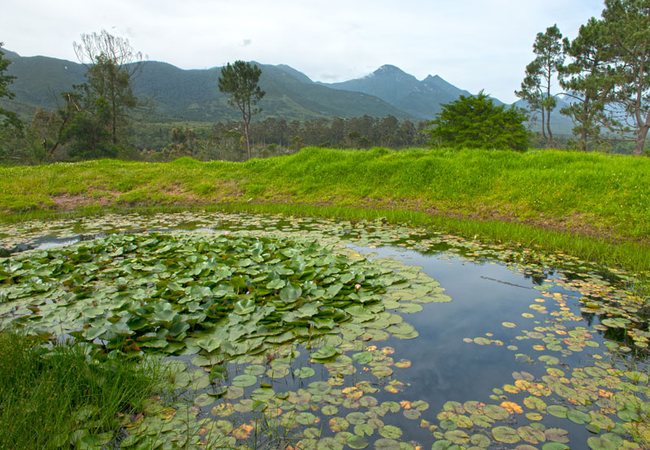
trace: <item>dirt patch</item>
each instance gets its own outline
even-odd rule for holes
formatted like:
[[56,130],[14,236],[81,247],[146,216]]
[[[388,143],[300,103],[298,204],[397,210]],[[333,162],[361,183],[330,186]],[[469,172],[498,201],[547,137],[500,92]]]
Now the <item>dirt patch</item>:
[[68,211],[84,207],[93,205],[106,206],[110,204],[113,198],[108,196],[95,197],[87,196],[83,194],[63,194],[52,196],[51,198],[55,205],[56,209]]

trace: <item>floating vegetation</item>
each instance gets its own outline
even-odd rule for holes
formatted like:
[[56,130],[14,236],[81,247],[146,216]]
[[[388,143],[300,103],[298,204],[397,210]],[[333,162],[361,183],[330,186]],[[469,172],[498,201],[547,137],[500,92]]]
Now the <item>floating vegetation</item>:
[[[121,216],[5,226],[3,248],[33,248],[0,259],[0,328],[15,328],[34,335],[74,338],[92,344],[97,355],[138,357],[144,354],[162,356],[177,397],[173,402],[152,398],[142,416],[124,418],[123,448],[178,448],[288,446],[301,449],[472,449],[506,445],[519,450],[570,448],[572,436],[578,436],[580,449],[648,448],[650,397],[646,364],[649,333],[646,300],[630,294],[624,287],[634,278],[622,272],[603,273],[565,255],[541,255],[526,249],[512,249],[377,222],[363,223],[241,215],[183,213],[154,216]],[[421,314],[444,317],[445,304],[453,301],[442,286],[416,265],[408,264],[414,250],[456,264],[495,264],[508,267],[516,280],[481,275],[482,282],[525,293],[531,302],[492,322],[483,320],[484,330],[464,329],[465,338],[449,334],[470,352],[477,348],[517,369],[488,392],[474,392],[470,399],[445,398],[435,409],[419,384],[435,373],[414,377],[435,354],[412,354],[400,342],[421,342],[431,330],[416,320]],[[368,253],[381,246],[410,251],[401,258]],[[48,235],[78,242],[70,246],[48,246]],[[83,241],[78,236],[99,236]]]

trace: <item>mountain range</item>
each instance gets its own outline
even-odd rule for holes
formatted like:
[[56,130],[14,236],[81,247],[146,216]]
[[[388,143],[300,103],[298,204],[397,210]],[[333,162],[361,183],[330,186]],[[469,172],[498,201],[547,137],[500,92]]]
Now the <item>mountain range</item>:
[[[437,75],[420,80],[392,65],[385,65],[365,77],[337,83],[314,82],[306,75],[287,65],[258,64],[262,70],[260,86],[267,93],[259,104],[263,111],[256,119],[269,117],[298,120],[339,117],[347,118],[360,116],[385,117],[391,115],[399,119],[432,120],[441,109],[441,105],[454,101],[461,95],[473,95],[453,85]],[[219,67],[200,70],[185,70],[163,62],[144,61],[141,72],[134,81],[134,91],[136,95],[152,99],[155,105],[155,114],[148,120],[155,122],[189,121],[202,122],[220,122],[240,119],[239,113],[228,106],[227,96],[218,91],[218,81],[221,71]],[[17,112],[27,118],[37,109],[54,109],[61,104],[60,94],[85,81],[85,67],[79,63],[42,56],[24,57],[3,48],[4,55],[12,62],[6,72],[17,77],[9,88],[16,95],[12,101],[1,99],[0,106]],[[558,131],[567,127],[567,118],[556,113],[555,122]]]

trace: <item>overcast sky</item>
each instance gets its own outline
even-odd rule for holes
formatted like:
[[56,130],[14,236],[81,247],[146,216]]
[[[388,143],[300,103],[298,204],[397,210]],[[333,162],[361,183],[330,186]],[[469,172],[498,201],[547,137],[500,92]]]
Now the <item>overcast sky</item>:
[[574,37],[580,26],[593,16],[599,17],[604,5],[602,0],[303,0],[57,0],[2,0],[0,38],[8,49],[25,56],[42,55],[77,61],[71,43],[80,40],[80,35],[105,29],[112,34],[128,38],[133,48],[155,60],[164,61],[184,69],[200,69],[223,65],[238,59],[253,60],[266,64],[288,64],[316,81],[333,82],[365,76],[384,64],[393,64],[420,79],[436,74],[460,88],[475,93],[482,89],[505,102],[515,102],[514,90],[519,88],[527,64],[533,59],[532,46],[537,33],[556,23],[565,36]]

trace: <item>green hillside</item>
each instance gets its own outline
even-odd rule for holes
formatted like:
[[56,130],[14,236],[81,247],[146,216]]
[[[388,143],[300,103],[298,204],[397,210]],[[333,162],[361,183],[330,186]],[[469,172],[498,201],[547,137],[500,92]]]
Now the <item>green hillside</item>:
[[[255,118],[261,120],[270,117],[297,120],[337,117],[347,118],[368,115],[374,117],[394,116],[398,118],[413,118],[410,114],[374,96],[362,93],[341,91],[314,83],[303,74],[285,65],[276,66],[259,64],[263,71],[260,84],[266,95],[260,104],[264,111]],[[227,105],[227,97],[219,92],[217,83],[220,73],[220,68],[201,70],[184,70],[162,62],[148,61],[143,63],[142,71],[134,80],[134,91],[139,97],[151,99],[155,105],[154,113],[148,119],[152,121],[176,121],[223,122],[240,119],[238,113]],[[7,57],[12,61],[7,73],[17,77],[11,88],[17,96],[11,101],[3,101],[2,106],[28,117],[37,109],[55,109],[59,103],[60,93],[71,90],[73,85],[84,82],[85,67],[77,63],[40,56],[32,57],[22,57],[13,52],[5,51]]]

